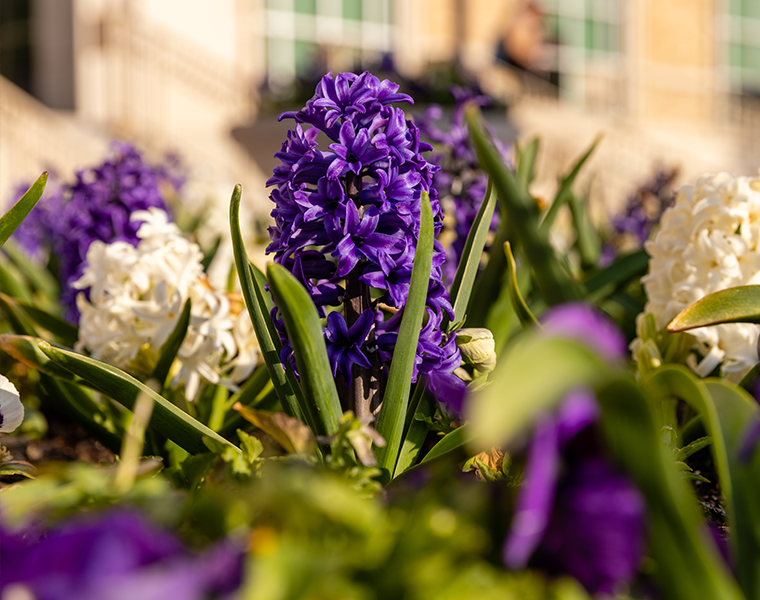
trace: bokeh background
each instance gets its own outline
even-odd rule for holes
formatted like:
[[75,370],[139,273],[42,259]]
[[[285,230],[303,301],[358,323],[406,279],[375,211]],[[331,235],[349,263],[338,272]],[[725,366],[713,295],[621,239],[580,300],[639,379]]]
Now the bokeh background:
[[495,101],[487,115],[504,141],[538,134],[542,141],[536,195],[549,197],[557,177],[600,131],[605,137],[579,184],[594,198],[597,213],[617,210],[633,190],[658,170],[676,168],[682,181],[705,171],[726,170],[752,175],[760,165],[760,2],[749,0],[341,0],[0,0],[0,207],[12,202],[14,186],[48,167],[68,176],[75,168],[100,162],[113,138],[132,140],[150,156],[176,151],[195,171],[224,185],[242,182],[247,202],[264,217],[268,211],[265,182],[288,126],[274,118],[281,110],[302,105],[323,72],[370,69],[401,82],[421,103],[446,100],[450,83],[477,85]]

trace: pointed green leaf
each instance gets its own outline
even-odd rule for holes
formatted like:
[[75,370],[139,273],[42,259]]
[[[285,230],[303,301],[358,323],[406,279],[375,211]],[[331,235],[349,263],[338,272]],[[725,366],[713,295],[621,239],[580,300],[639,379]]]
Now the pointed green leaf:
[[571,193],[569,203],[574,226],[576,233],[576,240],[575,245],[580,255],[582,264],[584,268],[590,268],[595,266],[599,259],[601,252],[601,242],[598,234],[591,220],[589,213],[586,199]]
[[749,323],[760,323],[760,285],[749,285],[730,288],[709,294],[683,310],[667,325],[667,331],[673,333],[716,324],[744,322]]
[[59,316],[52,314],[32,304],[22,300],[3,296],[2,302],[14,306],[16,314],[23,313],[28,319],[54,335],[60,339],[61,343],[67,346],[72,346],[76,343],[78,336],[78,328],[74,325],[63,319]]
[[157,380],[163,387],[171,367],[183,343],[186,336],[190,321],[192,306],[190,297],[188,298],[174,328],[169,336],[162,346],[159,352],[159,358],[150,378]]
[[659,427],[656,421],[650,401],[632,380],[620,378],[602,387],[597,393],[603,413],[601,423],[609,447],[616,461],[634,481],[646,501],[649,539],[648,547],[656,566],[656,572],[664,597],[674,600],[692,600],[696,598],[719,598],[729,600],[740,600],[744,598],[726,564],[721,558],[698,507],[694,494],[676,466],[669,449],[660,441]]
[[204,272],[208,272],[209,267],[217,253],[219,248],[221,244],[222,238],[218,237],[208,251],[204,252],[204,256],[201,262]]
[[633,279],[638,279],[646,273],[648,267],[649,257],[645,250],[640,250],[620,257],[607,267],[589,278],[584,284],[588,295],[598,299],[602,291],[607,296]]
[[3,250],[10,260],[23,274],[30,286],[36,291],[42,294],[45,299],[51,302],[57,300],[60,294],[60,287],[56,279],[48,269],[30,260],[24,251],[20,249],[12,238],[3,246]]
[[49,359],[39,348],[39,343],[43,341],[40,337],[21,335],[4,334],[0,336],[0,349],[17,361],[29,367],[53,377],[75,383],[75,378],[70,372]]
[[573,167],[568,175],[562,178],[553,202],[546,212],[540,227],[543,231],[548,233],[552,226],[560,208],[570,201],[572,194],[571,190],[577,176],[583,166],[602,139],[602,135],[598,135],[593,141],[589,148],[579,159]]
[[[455,314],[453,323],[458,323],[464,320],[474,283],[480,264],[482,254],[490,228],[497,199],[497,194],[490,181],[489,181],[485,196],[477,213],[465,243],[456,274],[450,290],[450,299]],[[442,326],[445,328],[448,318],[444,317],[446,321]]]
[[504,163],[501,156],[485,132],[478,107],[471,104],[466,110],[466,117],[472,141],[482,168],[489,174],[507,216],[512,240],[515,244],[520,243],[530,264],[541,292],[549,305],[580,299],[581,291],[561,264],[554,252],[549,240],[548,229],[540,228],[538,222],[538,206],[530,196],[516,184],[510,170]]
[[327,351],[319,315],[314,304],[305,288],[294,276],[283,267],[275,263],[269,263],[267,271],[269,285],[284,320],[289,339],[294,351],[307,408],[313,422],[317,425],[316,434],[330,436],[337,432],[342,411]]
[[263,357],[278,396],[281,400],[283,408],[288,414],[302,419],[314,428],[316,424],[310,420],[312,415],[306,413],[302,391],[290,369],[287,370],[280,360],[281,343],[263,299],[263,293],[258,284],[245,250],[240,226],[239,213],[242,190],[241,185],[236,185],[232,195],[230,207],[230,222],[232,243],[236,266],[244,298]]
[[0,293],[0,310],[8,321],[15,332],[20,335],[26,335],[39,337],[38,333],[26,314],[21,309],[13,298],[3,293]]
[[383,477],[387,482],[394,473],[401,446],[411,387],[411,382],[418,343],[424,315],[431,269],[434,243],[434,225],[431,204],[427,193],[423,191],[421,201],[420,232],[412,271],[410,288],[402,319],[390,368],[389,375],[377,423],[377,430],[388,444],[383,448],[377,448],[378,466],[384,472]]
[[511,302],[517,316],[524,328],[529,328],[535,326],[541,327],[537,319],[532,313],[526,303],[519,289],[517,278],[517,268],[514,257],[512,253],[510,243],[506,241],[503,248],[506,256],[508,269],[507,278],[507,283]]
[[534,137],[529,141],[527,145],[523,147],[519,147],[517,164],[516,179],[517,182],[526,192],[534,178],[535,164],[539,148],[539,137]]
[[473,429],[470,425],[465,424],[444,436],[423,458],[420,464],[426,463],[464,446],[474,443],[474,434]]
[[89,382],[102,393],[112,398],[132,411],[138,393],[144,392],[154,400],[155,405],[150,422],[151,426],[189,452],[193,454],[207,451],[202,439],[206,436],[225,444],[232,444],[139,381],[117,368],[70,351],[56,348],[45,342],[40,342],[40,349],[54,362]]
[[46,170],[27,191],[0,219],[0,247],[2,247],[15,230],[16,230],[35,206],[41,197],[44,191],[48,176]]

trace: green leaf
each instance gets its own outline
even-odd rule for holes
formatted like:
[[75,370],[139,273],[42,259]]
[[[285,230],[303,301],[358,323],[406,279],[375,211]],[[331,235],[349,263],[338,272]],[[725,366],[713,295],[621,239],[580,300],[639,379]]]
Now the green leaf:
[[755,422],[760,418],[760,410],[754,399],[747,393],[726,381],[715,379],[707,379],[705,384],[715,408],[728,462],[729,473],[719,472],[719,478],[722,489],[724,479],[730,478],[732,494],[731,503],[726,502],[728,522],[731,531],[730,542],[733,547],[738,580],[748,598],[760,598],[760,532],[757,528],[760,518],[760,508],[758,504],[758,474],[760,474],[760,462],[756,458],[751,464],[740,459],[739,450],[744,440],[748,424]]
[[421,375],[418,379],[407,413],[402,445],[395,470],[394,477],[402,473],[414,465],[421,451],[430,429],[429,424],[424,420],[420,420],[415,417],[419,414],[425,419],[432,419],[435,413],[435,403],[425,392],[427,385],[427,377]]
[[590,277],[585,283],[586,292],[596,300],[600,299],[600,294],[607,296],[633,279],[638,279],[646,273],[648,267],[649,257],[645,250],[640,250],[620,257],[603,270]]
[[419,240],[416,248],[409,292],[397,338],[385,391],[377,423],[377,430],[387,443],[384,448],[377,448],[378,466],[383,472],[383,477],[387,483],[394,473],[403,440],[403,431],[409,400],[414,363],[424,314],[431,269],[434,243],[434,225],[431,204],[427,193],[422,191]]
[[608,445],[617,462],[633,480],[645,499],[647,507],[649,551],[656,564],[655,576],[659,579],[663,597],[673,600],[693,600],[697,598],[717,598],[729,600],[740,600],[744,598],[718,551],[701,514],[694,496],[675,464],[668,448],[659,441],[659,429],[650,402],[638,386],[628,379],[617,379],[599,389],[597,393],[603,413],[601,422]]
[[93,387],[131,410],[139,393],[143,392],[152,398],[155,404],[150,422],[151,426],[192,454],[207,451],[202,439],[204,435],[224,444],[232,444],[155,392],[131,376],[117,368],[70,351],[56,348],[45,342],[41,342],[39,348],[54,362],[89,382]]
[[466,424],[445,435],[423,458],[420,464],[424,464],[451,452],[457,449],[473,443],[475,439],[475,434],[471,425]]
[[67,346],[73,346],[78,338],[78,328],[67,321],[56,315],[50,313],[30,303],[19,299],[3,296],[0,301],[7,305],[13,305],[15,314],[23,313],[28,319],[59,338],[62,343]]
[[507,260],[508,271],[507,276],[507,282],[510,300],[514,309],[515,313],[523,327],[528,328],[535,326],[541,327],[537,319],[532,313],[526,303],[520,291],[517,279],[517,268],[514,257],[511,250],[511,246],[509,242],[505,242],[503,249]]
[[288,414],[302,419],[314,429],[316,425],[311,419],[311,415],[305,411],[303,393],[296,380],[294,374],[281,363],[280,358],[281,343],[263,298],[262,288],[260,289],[245,250],[240,226],[239,213],[242,189],[240,185],[235,185],[230,204],[230,222],[232,243],[236,266],[244,298],[262,354],[276,392],[282,403],[283,408]]
[[294,351],[306,404],[312,421],[316,426],[315,434],[330,436],[337,432],[342,411],[327,351],[319,315],[316,308],[307,291],[297,279],[283,267],[275,263],[269,263],[267,271],[270,288],[284,320],[289,340]]
[[709,294],[683,310],[668,324],[667,331],[673,333],[716,324],[744,322],[749,323],[760,323],[760,285],[734,287]]
[[598,234],[591,220],[587,206],[588,201],[572,193],[569,200],[569,205],[577,238],[575,245],[580,255],[582,264],[586,268],[594,267],[598,262],[601,252],[601,242]]
[[[254,264],[250,262],[250,267],[258,290],[264,290],[267,283],[264,273]],[[262,299],[266,307],[268,313],[276,307],[272,299],[271,294],[262,294]]]
[[39,348],[39,343],[43,341],[40,337],[21,335],[4,334],[0,336],[0,349],[15,360],[42,373],[46,374],[59,379],[76,383],[74,376],[67,370],[59,366],[48,358]]
[[709,436],[702,436],[683,447],[679,449],[674,458],[677,461],[684,461],[692,455],[709,446],[712,442],[712,438]]
[[485,133],[478,107],[471,104],[466,110],[466,117],[472,141],[482,168],[488,173],[508,216],[512,241],[521,244],[539,287],[547,303],[551,305],[582,298],[580,290],[557,258],[549,241],[548,229],[540,228],[538,224],[538,207],[535,201],[516,184],[509,169],[504,163],[498,151]]
[[21,309],[13,298],[0,292],[0,309],[10,324],[14,331],[18,334],[39,337],[38,333],[26,314]]
[[541,224],[541,228],[546,234],[550,230],[558,213],[560,208],[570,201],[572,194],[572,187],[578,174],[603,137],[599,134],[593,141],[589,148],[579,159],[568,174],[561,179],[559,187],[553,202],[546,212],[543,220]]
[[[480,263],[481,258],[489,232],[497,199],[497,194],[489,180],[485,196],[477,213],[471,228],[468,234],[455,277],[450,290],[450,300],[455,313],[454,323],[463,322]],[[444,317],[447,323],[448,318]]]
[[72,419],[81,425],[94,438],[115,454],[120,453],[122,430],[118,428],[111,422],[109,428],[105,424],[108,419],[101,407],[77,384],[51,377],[43,373],[40,379],[42,386],[51,402],[61,409]]
[[31,290],[28,286],[21,270],[8,260],[4,254],[0,252],[0,288],[10,296],[28,301],[33,301],[33,295]]
[[480,392],[471,396],[469,402],[469,418],[478,447],[472,450],[477,453],[494,445],[501,446],[510,442],[514,436],[528,427],[540,413],[551,409],[562,400],[567,392],[582,385],[592,386],[610,373],[608,364],[585,344],[566,338],[542,335],[537,332],[528,332],[513,344],[500,358],[496,368],[489,376],[490,384]]
[[186,336],[190,321],[192,306],[190,298],[188,298],[174,328],[162,346],[159,352],[159,358],[150,378],[157,380],[163,389],[165,383],[171,367],[183,343]]
[[539,138],[533,137],[525,147],[518,146],[518,152],[516,178],[517,183],[527,192],[530,184],[533,181],[535,173],[535,164],[539,148]]
[[222,238],[218,237],[215,241],[210,249],[206,253],[205,251],[203,259],[201,262],[204,272],[208,272],[209,267],[218,251],[221,244]]
[[26,280],[33,289],[42,294],[45,300],[52,302],[57,300],[60,295],[60,287],[57,281],[50,271],[42,266],[30,260],[24,251],[19,248],[14,242],[14,240],[10,240],[3,246],[3,250],[10,260],[23,274]]
[[12,234],[20,225],[35,206],[41,197],[44,191],[48,176],[46,170],[27,191],[0,219],[0,247],[2,247]]

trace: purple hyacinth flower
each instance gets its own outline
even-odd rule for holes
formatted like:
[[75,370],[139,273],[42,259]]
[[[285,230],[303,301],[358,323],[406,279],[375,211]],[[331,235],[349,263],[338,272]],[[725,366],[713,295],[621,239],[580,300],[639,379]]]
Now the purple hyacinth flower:
[[372,310],[368,309],[363,312],[352,326],[348,328],[343,315],[337,312],[331,312],[327,318],[327,327],[325,331],[328,354],[333,370],[333,377],[340,371],[343,375],[347,386],[352,380],[352,367],[355,363],[359,367],[370,368],[371,364],[361,349],[373,324],[374,316]]
[[543,561],[547,568],[574,576],[591,593],[613,594],[621,584],[630,582],[637,570],[644,548],[644,499],[628,479],[617,472],[605,460],[589,458],[570,467],[558,488],[553,514],[537,557],[539,563]]
[[15,583],[29,589],[37,600],[125,600],[135,598],[146,600],[159,600],[170,597],[177,600],[201,600],[211,595],[226,594],[239,587],[242,577],[243,550],[229,543],[222,543],[197,557],[187,551],[174,536],[153,526],[135,511],[120,510],[72,520],[41,535],[28,530],[21,534],[8,533],[0,526],[0,592]]
[[[372,366],[385,378],[408,292],[412,265],[419,236],[422,193],[429,194],[436,236],[443,228],[443,213],[432,183],[438,168],[421,155],[432,148],[419,139],[420,132],[400,108],[389,106],[395,102],[412,102],[409,96],[399,93],[397,85],[368,73],[327,74],[318,84],[315,94],[300,111],[282,113],[281,118],[293,118],[297,124],[277,155],[281,162],[267,183],[276,187],[272,192],[274,226],[269,229],[273,240],[267,249],[277,262],[295,273],[324,315],[329,305],[338,309],[348,296],[361,304],[361,311],[371,310],[377,330],[376,338],[383,337],[387,343],[379,353],[380,361]],[[431,381],[443,381],[460,363],[453,334],[438,335],[436,342],[418,346],[417,367]],[[447,291],[440,281],[446,253],[440,243],[435,243],[427,305],[438,317],[451,310]],[[361,364],[359,348],[376,345],[369,338],[349,340],[334,316],[324,335],[343,336],[344,348],[355,348],[357,360],[347,363],[349,351],[331,353],[332,367],[350,377],[352,364]],[[317,252],[336,266],[331,273],[309,274],[297,256]],[[291,350],[283,328],[276,324],[283,337],[283,360],[289,360]],[[398,318],[387,318],[382,305],[399,308]],[[323,133],[330,141],[326,150],[319,150],[318,138]],[[362,326],[355,332],[370,336],[370,328]],[[452,367],[441,379],[434,371]]]
[[599,408],[591,391],[580,389],[569,394],[555,415],[544,415],[538,422],[528,450],[524,486],[519,490],[511,527],[503,549],[503,560],[509,568],[519,569],[531,564],[557,573],[568,573],[576,578],[591,592],[611,593],[619,585],[629,582],[635,573],[642,555],[644,534],[644,500],[630,481],[619,473],[601,456],[568,451],[572,441],[590,428],[598,417]]
[[624,335],[611,320],[596,309],[587,304],[579,302],[573,302],[556,306],[547,311],[541,318],[545,333],[573,338],[585,343],[604,356],[615,359],[624,358],[627,353],[627,345]]

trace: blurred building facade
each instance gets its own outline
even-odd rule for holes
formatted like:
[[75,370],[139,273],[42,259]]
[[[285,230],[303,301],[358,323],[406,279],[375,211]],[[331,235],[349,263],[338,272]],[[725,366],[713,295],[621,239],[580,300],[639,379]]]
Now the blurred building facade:
[[283,94],[299,80],[323,72],[355,69],[392,59],[394,68],[409,78],[425,74],[432,64],[455,63],[478,78],[485,90],[505,101],[523,135],[541,134],[544,149],[541,162],[546,187],[600,131],[607,135],[590,169],[613,204],[659,162],[681,165],[684,176],[718,168],[752,173],[760,164],[760,2],[749,0],[356,0],[102,0],[4,0],[0,8],[0,196],[7,203],[7,191],[19,177],[31,177],[47,164],[65,170],[100,159],[111,137],[132,139],[151,152],[175,150],[216,177],[239,182],[263,200],[265,173],[230,133],[258,116],[261,89]]

